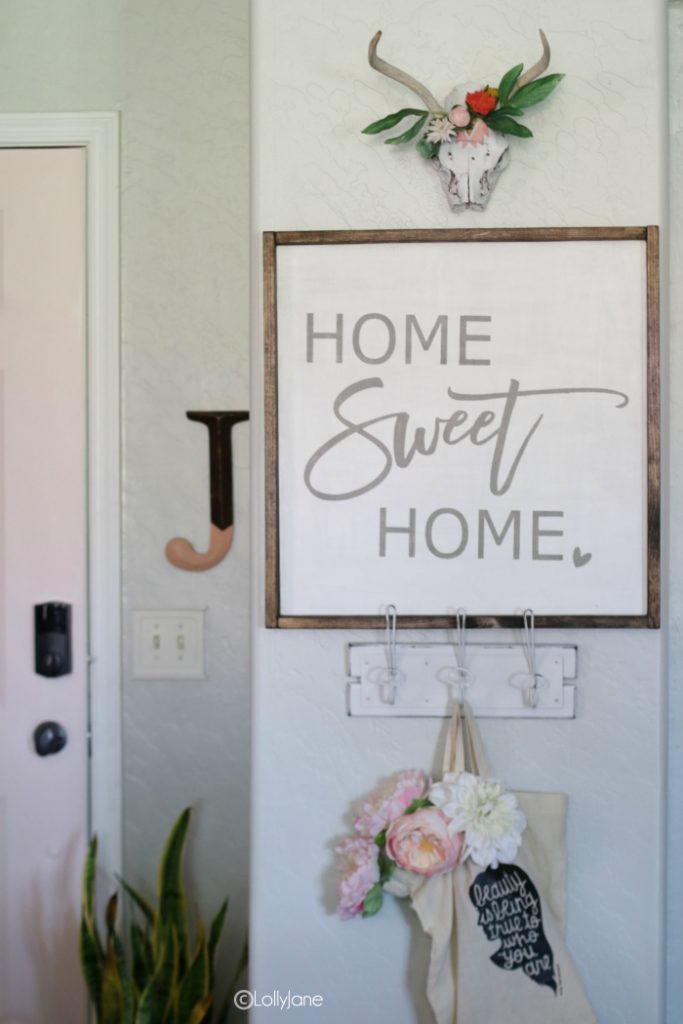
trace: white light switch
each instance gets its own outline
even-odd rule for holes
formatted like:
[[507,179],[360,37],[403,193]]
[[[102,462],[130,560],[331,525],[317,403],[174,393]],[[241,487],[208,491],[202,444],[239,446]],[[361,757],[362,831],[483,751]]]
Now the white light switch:
[[134,628],[132,677],[138,679],[204,679],[204,610],[161,610],[134,610],[133,615]]

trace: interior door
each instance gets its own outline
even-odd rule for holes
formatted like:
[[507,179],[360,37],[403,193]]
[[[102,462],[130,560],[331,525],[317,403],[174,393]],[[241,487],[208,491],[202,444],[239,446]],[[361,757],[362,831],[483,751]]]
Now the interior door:
[[[85,251],[85,151],[79,148],[0,149],[0,1024],[84,1024],[87,1013],[78,960],[79,876],[87,835],[87,559]],[[71,666],[62,655],[66,610],[43,611],[41,673],[35,670],[35,607],[51,601],[70,606]]]

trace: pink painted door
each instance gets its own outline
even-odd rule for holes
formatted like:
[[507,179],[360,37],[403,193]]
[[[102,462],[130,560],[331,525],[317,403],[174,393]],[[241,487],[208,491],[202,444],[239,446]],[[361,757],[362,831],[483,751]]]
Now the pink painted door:
[[[85,270],[85,152],[80,148],[0,150],[0,1024],[85,1024],[86,1002],[78,963],[79,875],[87,837],[87,561]],[[34,655],[34,605],[55,601],[72,606],[72,670],[65,675],[48,676],[37,673]],[[68,742],[58,753],[47,752],[60,744],[43,729],[40,757],[34,731],[50,721],[62,726]],[[60,659],[47,657],[46,667],[53,672]]]

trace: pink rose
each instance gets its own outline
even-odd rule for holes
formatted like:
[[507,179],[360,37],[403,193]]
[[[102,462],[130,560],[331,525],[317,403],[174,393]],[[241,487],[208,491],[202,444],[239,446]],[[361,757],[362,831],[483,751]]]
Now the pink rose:
[[429,877],[451,870],[459,863],[463,845],[463,833],[457,833],[450,837],[448,831],[448,822],[444,814],[437,808],[428,807],[420,809],[413,814],[405,815],[393,822],[387,832],[386,841],[386,853],[401,867],[413,873]]
[[469,125],[471,118],[470,113],[465,106],[460,105],[452,108],[448,115],[448,120],[454,125],[459,128],[464,128]]
[[424,796],[428,784],[424,772],[417,770],[405,770],[397,774],[386,784],[373,793],[371,797],[360,805],[360,813],[354,820],[354,826],[357,832],[364,836],[373,838],[382,831],[396,818],[402,815],[412,802]]
[[341,869],[342,873],[339,881],[337,906],[339,915],[342,919],[348,919],[362,912],[363,902],[369,891],[379,881],[378,848],[372,839],[355,837],[343,839],[336,852],[342,856]]

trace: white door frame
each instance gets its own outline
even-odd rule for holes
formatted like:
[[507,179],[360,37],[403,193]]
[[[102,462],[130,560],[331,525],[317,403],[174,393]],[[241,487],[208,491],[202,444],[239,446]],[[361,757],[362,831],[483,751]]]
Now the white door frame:
[[82,147],[86,149],[87,254],[88,464],[89,523],[88,545],[89,661],[89,725],[92,747],[89,784],[89,828],[99,836],[98,862],[106,873],[122,872],[121,566],[120,371],[119,208],[119,114],[109,112],[99,113],[36,113],[0,114],[0,148]]

